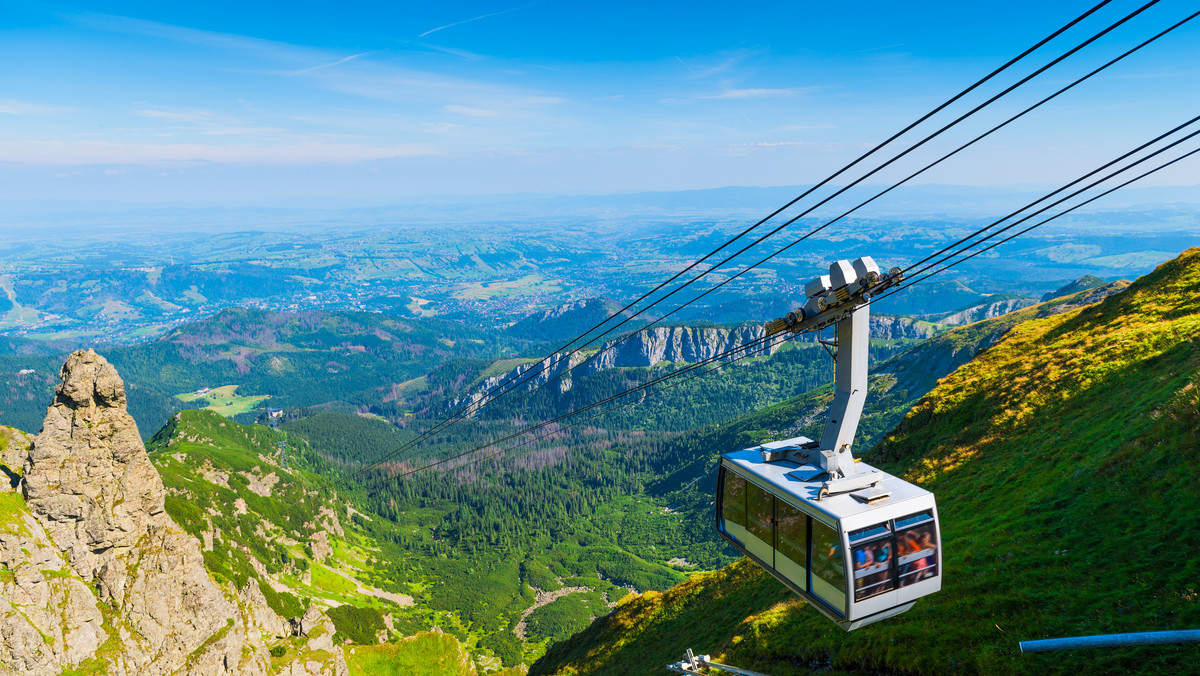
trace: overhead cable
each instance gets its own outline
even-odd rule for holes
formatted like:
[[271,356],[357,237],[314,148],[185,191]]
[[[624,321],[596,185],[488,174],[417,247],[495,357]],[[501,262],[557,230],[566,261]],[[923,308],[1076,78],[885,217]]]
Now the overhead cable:
[[[1200,15],[1198,11],[1105,63],[969,141],[844,212],[771,254],[750,265],[679,306],[652,321],[647,325],[590,355],[579,363],[561,371],[536,388],[540,389],[590,362],[609,349],[632,336],[643,332],[689,306],[792,248],[820,230],[841,220],[854,212],[929,170],[1025,115],[1171,32]],[[908,266],[906,272],[914,266]],[[529,397],[531,392],[521,399]]]
[[[1090,9],[889,138],[793,200],[748,228],[576,338],[572,340],[533,367],[506,378],[483,394],[480,398],[462,407],[451,416],[416,438],[360,470],[360,474],[418,445],[435,434],[455,424],[529,381],[547,369],[574,355],[589,344],[609,334],[779,231],[860,183],[977,112],[1100,38],[1159,2],[1155,0],[1148,2],[975,107],[836,192],[689,280],[599,335],[563,355],[559,353],[653,294],[712,256],[873,154],[899,137],[977,88],[1045,44],[1108,4],[1110,0],[1104,0]],[[826,223],[803,237],[808,237],[827,227],[831,223]]]
[[[531,426],[497,440],[417,468],[413,468],[389,478],[390,479],[400,478],[444,464],[544,428],[565,419],[593,409],[652,386],[683,375],[734,352],[752,350],[762,344],[771,341],[772,337],[764,337],[676,371],[611,396],[589,405],[558,416],[546,422]],[[1175,158],[1084,201],[989,246],[924,277],[916,279],[876,298],[873,302],[890,296],[912,286],[992,248],[1021,235],[1124,187],[1175,164],[1200,152],[1200,147]],[[1117,170],[1069,196],[1065,200],[1077,195],[1134,167],[1200,134],[1198,130],[1147,156],[1127,166]],[[762,352],[762,349],[746,354],[741,358]],[[1046,198],[1042,197],[1030,204],[1035,205]],[[967,247],[951,256],[964,252],[971,247]],[[1000,234],[1004,231],[997,231],[993,236]],[[595,417],[609,411],[603,411]],[[1163,134],[1155,140],[1162,139]],[[523,443],[515,447],[527,445]],[[973,246],[983,242],[976,242]]]
[[[1029,81],[1153,6],[1162,0],[1151,0],[1148,2],[1023,78],[902,151],[890,159],[774,228],[747,245],[716,263],[706,270],[686,281],[588,341],[560,356],[555,353],[542,362],[553,359],[549,364],[532,369],[513,378],[524,377],[495,396],[485,396],[481,401],[488,402],[493,401],[532,379],[547,368],[566,360],[597,340],[612,333],[654,307],[790,225],[921,147],[946,131]],[[807,233],[804,238],[817,234],[830,224],[826,223]]]
[[[777,338],[773,336],[765,336],[749,342],[651,380],[583,407],[570,411],[538,424],[529,426],[493,441],[417,468],[394,475],[390,479],[401,478],[410,474],[432,468],[494,446],[555,424],[560,421],[594,409],[621,398],[644,390],[658,384],[692,372],[737,352],[747,352],[746,356],[756,355],[770,348],[757,349]],[[780,339],[779,344],[786,341]]]
[[[1196,148],[1178,157],[1139,175],[1050,217],[1023,229],[1012,235],[996,242],[942,268],[906,283],[881,295],[872,302],[881,300],[949,269],[1062,216],[1072,212],[1092,202],[1177,163],[1200,152],[1200,148]],[[1136,165],[1131,165],[1108,176],[1073,194],[1073,196],[1085,191],[1126,171]],[[941,263],[965,252],[989,239],[987,238],[947,256],[937,263]],[[1163,149],[1163,151],[1195,136],[1200,134],[1199,130]],[[990,235],[989,238],[1000,234],[1027,219],[1022,220]],[[1150,159],[1153,155],[1138,162]]]

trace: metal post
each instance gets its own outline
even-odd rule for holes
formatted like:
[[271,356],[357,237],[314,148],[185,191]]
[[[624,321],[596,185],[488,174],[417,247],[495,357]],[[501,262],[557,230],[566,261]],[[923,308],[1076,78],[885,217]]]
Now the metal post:
[[[835,395],[820,444],[821,449],[827,449],[839,454],[850,452],[866,398],[868,382],[869,326],[869,304],[863,304],[836,324],[838,342],[835,360]],[[853,458],[846,458],[851,464]]]
[[1180,643],[1200,643],[1200,630],[1180,630],[1172,631],[1114,634],[1025,641],[1019,642],[1021,653],[1053,652],[1061,650],[1103,648]]
[[698,675],[704,675],[699,669],[711,668],[730,672],[739,676],[769,676],[769,675],[711,661],[708,655],[697,655],[689,648],[686,652],[683,660],[666,666],[668,670],[678,673]]

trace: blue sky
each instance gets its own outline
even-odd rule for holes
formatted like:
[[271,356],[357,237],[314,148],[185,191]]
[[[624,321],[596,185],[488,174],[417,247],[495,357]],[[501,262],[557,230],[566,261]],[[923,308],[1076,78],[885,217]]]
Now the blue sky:
[[[432,3],[162,3],[112,2],[92,5],[0,1],[0,198],[253,201],[321,196],[371,200],[425,195],[692,189],[730,185],[788,185],[815,181],[1089,7],[1085,2],[1051,3],[624,3],[518,2]],[[1196,113],[1200,107],[1200,18],[965,156],[919,181],[981,185],[1062,182]],[[937,146],[961,140],[1195,10],[1188,2],[1166,0]],[[1138,5],[1118,1],[1029,63],[1033,68]],[[1200,184],[1200,170],[1193,162],[1157,180],[1167,184]]]

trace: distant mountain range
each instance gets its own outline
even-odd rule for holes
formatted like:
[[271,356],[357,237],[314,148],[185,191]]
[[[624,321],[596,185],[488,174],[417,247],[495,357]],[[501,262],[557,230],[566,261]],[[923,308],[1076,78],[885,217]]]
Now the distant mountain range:
[[[110,225],[117,228],[189,226],[194,231],[227,231],[251,228],[286,229],[300,232],[323,229],[333,223],[358,226],[386,222],[506,221],[557,217],[580,218],[650,217],[700,215],[708,217],[766,215],[808,190],[812,185],[763,187],[735,186],[693,190],[633,192],[609,194],[557,194],[529,193],[508,195],[436,196],[386,203],[364,204],[362,200],[313,199],[259,204],[170,203],[166,204],[94,201],[0,200],[0,230],[47,222],[68,230],[78,226]],[[925,184],[904,187],[856,213],[863,217],[972,217],[1002,214],[1059,186],[1030,185],[990,187]],[[1176,208],[1193,211],[1200,207],[1200,185],[1127,188],[1097,203],[1093,211]],[[866,196],[882,186],[868,185],[854,189]],[[838,186],[820,188],[819,195],[831,194]]]

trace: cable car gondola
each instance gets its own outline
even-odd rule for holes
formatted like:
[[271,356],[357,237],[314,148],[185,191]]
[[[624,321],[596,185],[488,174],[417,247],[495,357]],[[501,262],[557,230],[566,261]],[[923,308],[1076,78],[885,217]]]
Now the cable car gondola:
[[836,262],[830,266],[830,275],[818,277],[805,286],[807,301],[803,308],[766,325],[768,336],[785,330],[799,334],[835,325],[836,347],[835,398],[820,442],[800,436],[722,454],[717,482],[716,523],[720,535],[847,632],[906,611],[921,597],[941,590],[942,563],[937,510],[933,493],[852,458],[851,446],[866,397],[870,297],[902,281],[902,271],[894,269],[884,276],[870,257]]

